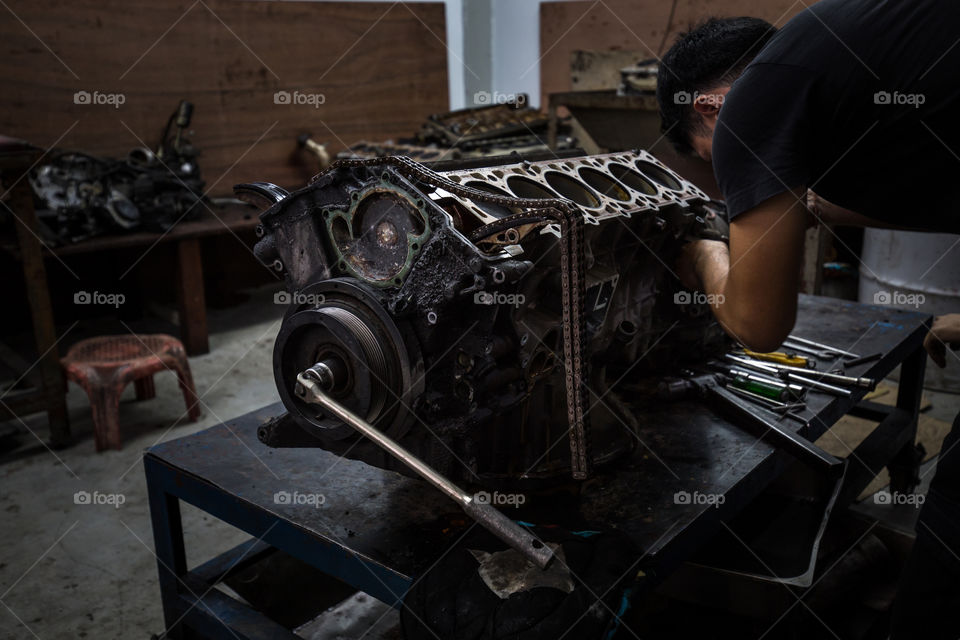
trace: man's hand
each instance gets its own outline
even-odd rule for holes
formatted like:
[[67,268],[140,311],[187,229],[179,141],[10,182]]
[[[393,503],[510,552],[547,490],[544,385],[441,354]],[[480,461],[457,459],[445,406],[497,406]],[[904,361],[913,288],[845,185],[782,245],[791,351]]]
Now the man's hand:
[[935,318],[931,329],[924,341],[924,347],[933,361],[943,369],[946,365],[946,347],[948,343],[953,350],[960,348],[960,314],[948,314]]
[[898,227],[878,220],[872,219],[828,201],[811,190],[807,190],[806,197],[806,205],[812,219],[810,225],[823,224],[838,226],[867,227],[894,229],[906,229],[906,227]]

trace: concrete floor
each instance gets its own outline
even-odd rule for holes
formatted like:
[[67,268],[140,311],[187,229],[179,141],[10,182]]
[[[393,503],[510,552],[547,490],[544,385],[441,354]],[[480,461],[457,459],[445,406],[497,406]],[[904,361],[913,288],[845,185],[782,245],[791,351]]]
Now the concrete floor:
[[[31,435],[20,438],[26,446],[15,459],[0,466],[0,638],[42,638],[147,639],[164,631],[141,451],[158,442],[178,438],[278,400],[272,377],[272,346],[284,308],[273,304],[273,290],[261,290],[240,307],[209,313],[211,353],[189,360],[203,407],[199,422],[183,423],[184,403],[172,372],[155,375],[157,398],[135,403],[133,387],[127,388],[120,407],[124,449],[95,454],[89,406],[83,391],[71,383],[67,398],[76,445],[62,451],[50,451]],[[190,567],[247,539],[248,535],[183,504],[183,524]],[[121,496],[122,504],[75,504],[77,491]],[[35,416],[24,422],[43,442],[48,438],[45,416]]]
[[[89,406],[82,390],[71,384],[68,400],[76,445],[63,451],[51,451],[39,442],[47,437],[44,416],[33,417],[24,423],[38,437],[23,436],[24,448],[0,466],[0,638],[53,638],[146,639],[164,630],[141,456],[145,448],[162,441],[181,437],[278,400],[272,379],[271,354],[283,307],[273,304],[273,289],[253,292],[251,299],[237,308],[210,312],[211,353],[190,360],[204,410],[198,423],[183,423],[184,405],[172,373],[156,375],[157,398],[142,403],[134,402],[132,386],[126,391],[121,408],[124,450],[94,454]],[[247,535],[187,505],[182,506],[188,564],[192,566],[247,539]],[[356,621],[344,621],[342,608],[329,612],[337,632],[325,635],[316,623],[304,626],[305,637],[359,637],[351,631],[373,614],[376,603],[356,605]],[[938,417],[951,420],[959,405],[958,396],[930,394]],[[75,493],[83,491],[105,495],[123,504],[76,504]]]

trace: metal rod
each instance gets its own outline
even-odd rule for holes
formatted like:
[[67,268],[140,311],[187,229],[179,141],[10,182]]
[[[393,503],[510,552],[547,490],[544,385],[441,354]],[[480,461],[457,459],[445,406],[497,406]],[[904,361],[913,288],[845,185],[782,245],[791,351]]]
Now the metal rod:
[[839,349],[834,347],[803,338],[793,335],[787,337],[792,341],[818,348],[831,352],[837,353],[849,357],[858,358],[861,357],[857,354]]
[[800,376],[794,373],[787,372],[785,376],[787,380],[806,385],[815,389],[843,397],[849,397],[853,394],[850,390]]
[[547,567],[554,555],[552,550],[528,531],[490,505],[477,503],[472,497],[388,436],[325,394],[314,377],[307,375],[305,371],[297,376],[296,395],[305,401],[320,405],[335,417],[358,431],[401,461],[421,477],[455,501],[476,521],[542,569]]
[[748,359],[730,354],[726,354],[724,358],[730,361],[760,372],[766,373],[770,373],[777,376],[779,370],[777,366],[772,364]]
[[789,339],[782,343],[781,348],[809,354],[824,359],[834,359],[841,355],[836,352],[819,349],[799,344]]

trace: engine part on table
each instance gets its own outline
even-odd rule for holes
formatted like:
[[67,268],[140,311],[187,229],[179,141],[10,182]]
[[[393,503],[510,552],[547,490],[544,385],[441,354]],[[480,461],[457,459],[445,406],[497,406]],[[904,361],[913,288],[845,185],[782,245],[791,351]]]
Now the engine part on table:
[[[529,102],[526,94],[518,94],[513,101],[473,108],[454,110],[446,113],[430,115],[423,125],[418,137],[425,142],[434,142],[445,147],[459,147],[466,143],[512,135],[530,133],[540,129],[544,131],[549,123],[548,117],[542,112],[527,106]],[[498,95],[481,92],[478,96],[487,96],[489,101]]]
[[[47,161],[31,171],[29,179],[38,202],[38,218],[49,228],[52,242],[71,243],[102,234],[140,229],[158,232],[167,230],[182,219],[190,219],[199,214],[198,204],[203,198],[203,183],[197,163],[198,150],[185,139],[192,113],[192,104],[182,101],[167,123],[156,151],[145,148],[135,148],[122,160],[103,158],[80,152],[70,151],[55,151]],[[171,125],[176,125],[176,131],[171,135]]]
[[[529,133],[525,135],[510,136],[490,139],[479,139],[467,142],[462,142],[455,148],[444,148],[435,144],[424,145],[409,143],[400,143],[386,142],[382,143],[360,142],[337,154],[337,159],[367,159],[391,156],[404,156],[419,162],[426,163],[445,162],[473,158],[488,158],[509,155],[527,156],[550,150],[545,138],[539,135]],[[557,137],[557,146],[553,153],[558,154],[574,148],[577,140],[565,134]]]
[[646,59],[638,62],[633,66],[620,69],[620,84],[617,91],[617,95],[653,95],[656,91],[659,64],[657,59]]
[[[417,134],[412,138],[379,142],[361,141],[336,154],[336,159],[368,159],[392,156],[404,156],[416,161],[426,163],[515,154],[523,156],[550,151],[547,132],[548,119],[539,111],[525,106],[527,97],[521,93],[515,102],[452,111],[429,116]],[[309,151],[316,157],[320,170],[326,169],[330,164],[330,156],[325,145],[313,140],[310,134],[304,133],[297,137],[298,147]],[[569,125],[563,124],[557,134],[553,151],[561,152],[576,148],[577,140],[569,134]]]
[[[706,306],[681,289],[670,268],[686,239],[707,230],[704,193],[643,151],[499,165],[436,172],[403,157],[339,161],[304,188],[281,199],[261,215],[263,236],[254,249],[258,259],[282,272],[292,299],[274,346],[274,371],[279,393],[293,421],[317,438],[318,447],[406,473],[404,466],[369,442],[359,441],[354,430],[294,396],[297,375],[321,362],[331,383],[331,396],[448,478],[481,484],[534,483],[586,477],[593,466],[608,463],[633,449],[637,422],[619,398],[613,384],[724,353],[731,346]],[[286,429],[277,423],[259,433],[267,444],[284,447]]]

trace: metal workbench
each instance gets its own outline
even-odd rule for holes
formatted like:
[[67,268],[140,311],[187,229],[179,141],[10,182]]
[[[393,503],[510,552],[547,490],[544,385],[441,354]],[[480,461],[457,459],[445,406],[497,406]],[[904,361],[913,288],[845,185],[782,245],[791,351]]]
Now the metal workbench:
[[[257,426],[284,411],[278,403],[190,436],[153,446],[144,457],[164,613],[170,637],[188,637],[192,630],[208,637],[295,638],[292,632],[211,587],[227,575],[277,548],[396,607],[414,579],[432,565],[451,543],[450,522],[463,517],[456,506],[426,483],[315,449],[271,449],[257,441]],[[791,457],[695,403],[676,403],[642,415],[639,442],[632,459],[584,483],[574,508],[585,518],[620,529],[630,536],[644,553],[640,566],[652,582],[664,577],[715,534],[721,522],[730,521],[793,462]],[[922,343],[930,315],[803,295],[794,334],[862,354],[882,352],[883,358],[849,370],[854,375],[883,378],[901,364],[899,393],[895,408],[861,402],[863,389],[844,399],[812,392],[807,399],[809,426],[787,420],[782,423],[813,441],[847,412],[880,421],[880,425],[851,454],[836,504],[841,507],[853,500],[883,466],[912,454],[925,360]],[[254,536],[250,541],[192,570],[187,569],[179,506],[180,499]],[[678,491],[723,494],[723,505],[678,504],[673,495]],[[322,504],[295,503],[294,491],[303,496],[322,494]],[[894,487],[909,485],[908,471],[891,473]]]

